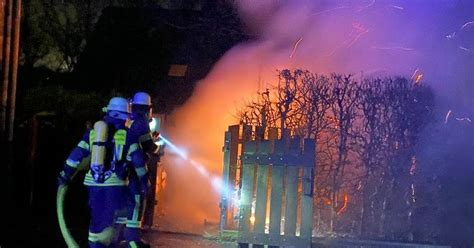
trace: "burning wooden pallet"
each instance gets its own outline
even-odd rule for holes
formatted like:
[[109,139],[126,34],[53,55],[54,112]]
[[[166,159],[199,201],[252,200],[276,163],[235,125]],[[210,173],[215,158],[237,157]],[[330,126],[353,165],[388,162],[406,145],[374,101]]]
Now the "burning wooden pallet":
[[313,190],[315,155],[315,139],[302,139],[283,134],[278,140],[278,130],[247,126],[231,126],[226,134],[224,149],[224,180],[225,189],[222,196],[221,205],[221,231],[232,229],[238,230],[237,240],[240,247],[248,247],[249,243],[256,247],[265,245],[274,246],[284,246],[311,247],[313,211]]

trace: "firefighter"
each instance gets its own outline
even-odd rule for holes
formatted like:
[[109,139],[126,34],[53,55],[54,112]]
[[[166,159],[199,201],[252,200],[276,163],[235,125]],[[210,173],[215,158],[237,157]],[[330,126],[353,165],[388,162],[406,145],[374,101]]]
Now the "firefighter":
[[73,149],[65,163],[63,170],[58,178],[59,185],[68,184],[76,171],[79,164],[90,155],[90,167],[85,177],[84,182],[88,190],[88,201],[91,212],[91,216],[88,239],[90,248],[112,247],[116,245],[116,228],[115,224],[120,215],[119,211],[125,209],[124,203],[127,192],[127,181],[130,171],[136,176],[137,191],[143,193],[147,191],[148,183],[148,174],[142,152],[138,143],[138,137],[133,135],[126,126],[130,116],[130,104],[125,98],[115,97],[110,100],[106,109],[106,114],[102,121],[95,122],[93,129],[86,131],[78,145]]
[[[132,121],[130,129],[139,139],[139,144],[145,154],[144,155],[147,165],[150,157],[158,155],[158,147],[154,142],[158,135],[151,133],[149,124],[152,116],[151,99],[150,95],[144,92],[137,92],[133,97],[131,104],[132,108]],[[128,209],[127,222],[125,232],[125,237],[128,243],[129,247],[148,247],[150,246],[140,239],[140,233],[142,226],[143,217],[146,206],[146,202],[147,194],[139,191],[139,179],[133,172],[130,176],[129,187],[128,185],[129,192]],[[153,166],[148,165],[148,169]]]
[[137,92],[133,97],[131,104],[132,112],[131,118],[132,120],[131,129],[139,135],[139,142],[144,152],[146,152],[149,157],[158,153],[158,147],[155,143],[158,133],[156,130],[150,130],[150,126],[149,124],[152,120],[152,110],[151,99],[150,95],[144,92]]

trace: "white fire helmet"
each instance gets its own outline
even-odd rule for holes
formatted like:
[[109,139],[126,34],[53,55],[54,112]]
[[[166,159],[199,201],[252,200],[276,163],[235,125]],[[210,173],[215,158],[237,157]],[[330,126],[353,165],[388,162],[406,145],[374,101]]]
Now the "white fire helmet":
[[144,92],[138,92],[133,96],[132,103],[134,105],[142,105],[151,106],[151,99],[150,95]]
[[126,120],[131,112],[129,103],[126,98],[118,97],[113,97],[109,102],[107,107],[107,111],[108,115],[119,119]]

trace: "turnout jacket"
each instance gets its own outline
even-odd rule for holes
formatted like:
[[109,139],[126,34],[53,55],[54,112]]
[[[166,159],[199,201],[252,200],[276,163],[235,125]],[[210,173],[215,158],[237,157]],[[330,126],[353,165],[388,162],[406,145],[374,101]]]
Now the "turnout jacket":
[[[124,126],[117,129],[109,124],[109,131],[108,140],[105,144],[107,148],[106,150],[105,165],[103,169],[99,171],[93,168],[89,168],[84,180],[84,185],[91,186],[124,186],[128,184],[128,179],[129,173],[135,173],[140,179],[140,181],[147,181],[147,170],[145,163],[144,155],[139,144],[139,135],[135,132],[129,129]],[[83,160],[91,154],[92,142],[94,139],[95,133],[93,129],[87,130],[75,148],[71,152],[65,162],[63,171],[60,173],[62,178],[69,180],[76,171]],[[96,173],[104,173],[103,180],[97,180]]]

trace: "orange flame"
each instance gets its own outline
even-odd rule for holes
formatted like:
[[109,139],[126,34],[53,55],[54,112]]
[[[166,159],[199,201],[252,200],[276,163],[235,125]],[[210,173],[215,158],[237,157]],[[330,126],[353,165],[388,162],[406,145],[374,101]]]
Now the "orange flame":
[[347,208],[347,206],[349,198],[347,192],[344,196],[344,203],[342,207],[337,211],[337,216],[338,216],[344,212]]

